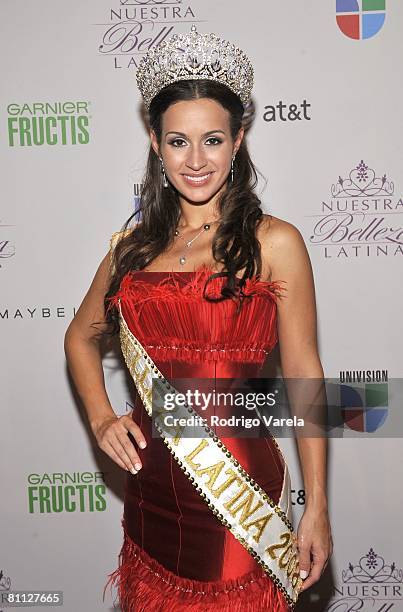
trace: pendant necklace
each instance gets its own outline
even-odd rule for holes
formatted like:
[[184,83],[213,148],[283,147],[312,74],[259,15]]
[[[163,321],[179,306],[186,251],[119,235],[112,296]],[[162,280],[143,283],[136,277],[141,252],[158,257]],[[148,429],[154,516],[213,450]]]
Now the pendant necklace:
[[[205,223],[202,228],[192,240],[188,241],[182,238],[184,241],[187,248],[191,248],[190,247],[195,240],[204,232],[209,230],[211,226],[211,223]],[[183,253],[179,258],[179,261],[180,265],[184,266],[187,260],[186,256]],[[178,230],[176,228],[175,233],[175,235],[178,236],[182,237]]]

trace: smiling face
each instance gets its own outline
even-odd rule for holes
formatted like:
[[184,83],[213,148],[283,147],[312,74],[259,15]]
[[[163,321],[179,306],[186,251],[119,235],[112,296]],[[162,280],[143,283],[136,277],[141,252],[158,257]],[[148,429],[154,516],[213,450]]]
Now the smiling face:
[[231,137],[229,112],[219,103],[209,98],[202,98],[197,100],[175,102],[165,111],[162,118],[162,132],[160,146],[152,129],[150,133],[152,145],[158,156],[162,157],[167,177],[179,193],[181,199],[191,203],[208,203],[226,189],[226,184],[231,168],[231,160],[239,148],[244,132],[242,127],[234,141]]

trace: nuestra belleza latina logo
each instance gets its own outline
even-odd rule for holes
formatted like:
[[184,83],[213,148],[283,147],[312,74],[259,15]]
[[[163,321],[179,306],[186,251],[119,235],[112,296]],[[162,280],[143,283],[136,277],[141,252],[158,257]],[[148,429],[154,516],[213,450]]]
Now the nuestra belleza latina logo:
[[315,220],[309,241],[312,246],[320,247],[324,258],[337,258],[342,259],[377,256],[382,257],[403,255],[403,199],[395,194],[395,185],[385,172],[379,174],[362,159],[359,163],[344,175],[339,175],[338,179],[331,187],[329,197],[322,201],[320,214],[314,215]]
[[0,269],[4,266],[5,262],[11,258],[15,256],[15,246],[12,235],[14,230],[10,229],[15,226],[5,223],[0,219]]
[[370,547],[367,553],[360,557],[357,563],[349,561],[346,569],[341,571],[341,580],[336,585],[333,599],[326,609],[327,612],[334,612],[344,610],[354,610],[387,612],[391,610],[400,610],[403,599],[403,570],[399,568],[395,561],[387,562],[383,556]]
[[124,68],[137,68],[139,60],[148,50],[164,41],[176,33],[189,31],[191,23],[197,24],[203,20],[199,19],[195,6],[196,2],[190,3],[183,0],[120,0],[119,5],[110,8],[104,22],[93,24],[101,29],[98,54],[111,58],[115,69]]

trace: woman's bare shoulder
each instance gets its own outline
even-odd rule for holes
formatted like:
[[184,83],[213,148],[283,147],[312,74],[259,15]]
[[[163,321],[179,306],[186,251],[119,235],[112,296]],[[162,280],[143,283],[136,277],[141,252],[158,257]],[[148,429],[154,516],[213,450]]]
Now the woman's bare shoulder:
[[257,234],[261,247],[263,270],[265,277],[272,279],[275,275],[280,262],[283,264],[290,263],[297,258],[299,254],[306,249],[303,237],[301,233],[295,225],[285,220],[270,214],[264,214],[260,225]]
[[300,237],[301,234],[296,226],[285,220],[270,214],[262,214],[262,221],[259,228],[262,238],[269,239],[278,242],[294,240]]
[[303,237],[299,229],[291,223],[281,218],[265,214],[259,230],[259,239],[261,242],[262,248],[267,250],[273,255],[284,255],[284,251],[290,249],[292,250],[300,248],[305,245]]

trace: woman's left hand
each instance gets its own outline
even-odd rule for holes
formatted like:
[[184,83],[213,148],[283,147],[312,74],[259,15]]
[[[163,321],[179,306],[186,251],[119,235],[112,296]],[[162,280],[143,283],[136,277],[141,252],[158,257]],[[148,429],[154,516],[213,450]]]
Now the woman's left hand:
[[327,509],[322,507],[307,506],[300,520],[297,532],[297,542],[299,554],[299,564],[300,570],[306,570],[307,576],[300,588],[300,592],[306,590],[313,584],[318,581],[326,567],[333,550],[333,543],[329,518]]

